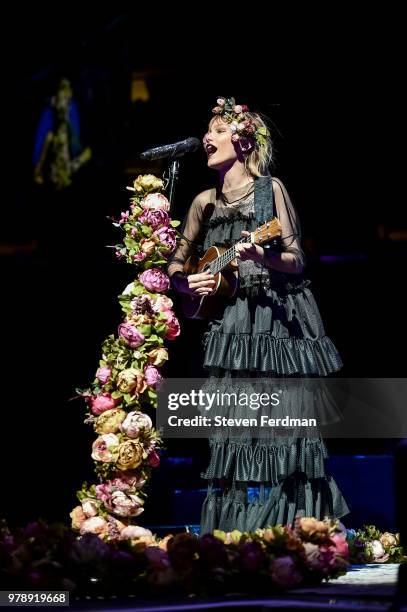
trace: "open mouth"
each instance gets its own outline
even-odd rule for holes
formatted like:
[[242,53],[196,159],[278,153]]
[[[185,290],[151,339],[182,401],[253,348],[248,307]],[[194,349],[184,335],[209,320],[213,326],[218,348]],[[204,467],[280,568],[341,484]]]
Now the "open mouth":
[[215,146],[211,145],[207,145],[206,148],[206,150],[208,158],[212,156],[217,150],[217,148]]

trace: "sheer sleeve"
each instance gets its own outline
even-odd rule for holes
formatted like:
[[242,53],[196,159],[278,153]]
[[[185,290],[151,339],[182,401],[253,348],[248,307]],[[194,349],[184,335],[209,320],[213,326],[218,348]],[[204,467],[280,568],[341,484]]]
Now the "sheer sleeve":
[[176,272],[183,273],[183,268],[186,261],[190,255],[196,253],[196,248],[198,244],[198,238],[202,225],[203,211],[206,200],[205,196],[210,192],[206,191],[195,197],[181,226],[180,231],[181,236],[178,240],[177,247],[169,259],[167,266],[167,273],[171,278]]
[[[281,265],[277,265],[277,260],[273,266],[284,272],[298,274],[302,272],[305,266],[305,256],[301,246],[301,230],[299,218],[285,187],[279,179],[273,178],[273,186],[276,214],[282,225],[281,252]],[[284,256],[285,253],[290,254],[290,256]]]

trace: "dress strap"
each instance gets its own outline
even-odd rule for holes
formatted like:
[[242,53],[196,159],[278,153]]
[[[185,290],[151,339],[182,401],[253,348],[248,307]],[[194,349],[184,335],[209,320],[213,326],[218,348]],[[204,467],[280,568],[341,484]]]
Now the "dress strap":
[[276,211],[275,200],[273,184],[273,178],[271,181],[271,188],[270,193],[271,201],[272,213],[272,217],[276,217],[277,216]]
[[273,189],[272,178],[269,174],[265,176],[255,178],[254,197],[255,216],[261,225],[275,216],[274,193]]

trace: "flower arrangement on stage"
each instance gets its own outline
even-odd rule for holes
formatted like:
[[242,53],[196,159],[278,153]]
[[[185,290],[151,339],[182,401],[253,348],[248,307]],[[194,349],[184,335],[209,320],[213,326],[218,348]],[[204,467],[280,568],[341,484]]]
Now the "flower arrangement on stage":
[[78,538],[62,525],[49,525],[39,522],[30,524],[24,529],[11,531],[5,524],[0,530],[0,552],[3,562],[3,576],[8,588],[67,589],[78,595],[145,595],[175,594],[179,595],[244,594],[271,593],[297,587],[311,586],[345,573],[348,565],[349,552],[345,534],[339,530],[337,521],[297,518],[294,528],[281,525],[249,533],[216,531],[199,537],[189,532],[158,538],[149,531],[136,526],[129,526],[119,539],[106,541],[94,534],[87,533]]
[[400,537],[399,533],[382,532],[373,525],[365,525],[363,529],[355,530],[351,529],[347,531],[347,537],[349,546],[351,562],[356,564],[369,563],[398,563],[407,561],[407,557],[403,554],[403,550],[400,544]]
[[355,542],[355,536],[350,529],[347,534],[339,530],[337,521],[297,518],[294,527],[278,525],[250,533],[216,531],[200,536],[185,532],[160,538],[140,526],[127,526],[115,540],[89,533],[79,536],[61,523],[48,524],[42,521],[30,523],[24,528],[11,528],[4,522],[0,522],[0,555],[1,561],[0,580],[6,589],[68,590],[79,596],[141,595],[142,597],[175,594],[179,595],[264,594],[300,587],[313,586],[346,573],[350,563],[395,562],[407,561],[396,538],[396,545],[388,533],[381,533],[371,525],[358,532],[358,539],[365,538],[363,549],[370,548],[370,543],[380,540],[387,554],[376,557],[363,554],[355,556],[355,550],[361,551],[362,547]]
[[169,202],[161,192],[164,186],[163,181],[152,175],[138,176],[134,184],[134,195],[129,208],[114,225],[124,232],[123,243],[114,247],[117,258],[133,265],[136,273],[136,279],[126,287],[119,299],[125,317],[118,327],[117,335],[110,335],[102,344],[102,356],[91,388],[76,391],[85,399],[88,408],[85,423],[92,425],[97,436],[92,447],[92,455],[99,484],[89,486],[86,482],[78,493],[80,504],[71,512],[72,528],[83,534],[92,533],[108,540],[117,540],[134,527],[133,521],[142,512],[146,495],[143,488],[150,477],[152,469],[160,463],[159,451],[161,440],[148,413],[157,403],[157,390],[162,380],[160,369],[169,357],[164,341],[176,339],[180,332],[180,326],[172,308],[172,300],[165,295],[170,286],[169,278],[163,269],[176,246],[177,233],[174,228],[180,223],[169,217]]

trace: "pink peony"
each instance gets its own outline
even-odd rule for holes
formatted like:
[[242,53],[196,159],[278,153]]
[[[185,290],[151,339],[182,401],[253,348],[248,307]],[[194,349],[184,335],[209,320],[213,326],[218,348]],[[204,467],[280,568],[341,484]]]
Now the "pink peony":
[[349,553],[346,538],[343,534],[335,534],[330,538],[333,544],[324,544],[320,546],[320,551],[325,567],[324,572],[327,576],[330,572],[347,568],[348,562],[348,557]]
[[129,539],[133,539],[145,536],[153,536],[152,532],[148,529],[135,525],[129,525],[122,530],[120,534],[120,540]]
[[89,518],[82,523],[80,529],[80,533],[83,535],[87,533],[95,534],[100,535],[108,533],[108,524],[106,520],[101,517],[93,517]]
[[139,475],[132,473],[131,475],[123,473],[122,477],[109,480],[105,483],[96,485],[95,490],[97,499],[106,504],[111,498],[112,494],[116,491],[122,491],[126,493],[134,493],[136,489],[142,488],[146,482],[146,479]]
[[133,411],[128,414],[126,418],[121,425],[121,431],[125,433],[129,438],[136,438],[139,436],[141,428],[148,430],[152,429],[152,421],[148,415],[137,411]]
[[136,495],[127,494],[122,491],[114,491],[106,504],[108,509],[116,515],[122,517],[138,516],[140,514],[145,510],[142,507],[143,503],[142,499]]
[[158,454],[154,449],[149,455],[147,461],[148,461],[148,465],[154,468],[154,467],[158,467],[158,466],[160,463],[160,458]]
[[139,475],[132,472],[129,473],[123,473],[120,477],[116,478],[111,481],[109,481],[112,486],[119,490],[127,491],[131,488],[139,488],[143,487],[146,482],[146,479]]
[[349,548],[345,533],[336,533],[331,536],[331,540],[335,543],[335,550],[336,554],[341,556],[347,560],[349,556]]
[[119,439],[114,433],[110,433],[99,436],[94,442],[92,446],[92,457],[95,461],[108,462],[112,462],[117,458],[118,454],[119,443]]
[[291,556],[283,556],[275,559],[270,563],[271,576],[274,583],[283,588],[288,588],[296,586],[301,582],[302,578],[301,574],[298,570],[294,561]]
[[112,371],[110,367],[105,366],[99,368],[96,373],[96,376],[102,384],[106,384],[110,378],[111,374]]
[[147,224],[151,226],[153,230],[155,230],[163,226],[169,226],[170,222],[170,218],[168,214],[165,210],[159,209],[145,209],[138,219],[138,220],[144,224]]
[[223,106],[225,105],[225,99],[223,98],[218,98],[217,101],[218,106],[222,107]]
[[385,552],[385,550],[382,544],[379,540],[374,540],[367,543],[367,548],[372,552],[373,562],[378,563],[382,563],[386,562],[389,558],[389,554]]
[[169,227],[162,227],[156,231],[153,235],[153,237],[157,237],[162,244],[167,248],[163,254],[167,256],[175,250],[176,246],[176,233],[174,229]]
[[305,551],[306,561],[307,566],[313,571],[320,572],[325,574],[327,573],[325,565],[324,560],[320,552],[319,546],[310,542],[305,542],[303,546]]
[[97,396],[93,396],[89,397],[87,401],[89,402],[91,407],[91,411],[97,416],[108,410],[112,409],[119,403],[119,399],[113,399],[110,393],[104,393]]
[[143,272],[139,277],[140,282],[146,287],[146,289],[152,292],[164,293],[169,290],[170,284],[169,277],[163,272],[158,268],[152,268]]
[[158,370],[158,369],[151,365],[147,365],[144,369],[144,373],[145,379],[148,385],[156,389],[156,385],[160,383],[162,381],[162,377]]
[[109,485],[107,484],[100,484],[95,486],[96,495],[97,499],[98,499],[105,503],[106,501],[110,499],[111,493],[111,489]]
[[173,306],[173,303],[171,299],[164,295],[160,295],[151,300],[151,307],[154,312],[157,313],[171,310]]
[[86,499],[82,501],[82,508],[85,515],[88,518],[95,516],[97,516],[98,513],[98,509],[97,505],[94,500],[90,499]]
[[242,113],[242,106],[240,105],[235,105],[233,111],[234,109],[234,112],[238,114]]
[[167,331],[165,335],[165,339],[174,340],[180,333],[180,325],[178,320],[175,315],[172,311],[166,311],[167,320],[165,322],[167,326]]
[[238,134],[237,133],[233,133],[231,137],[232,142],[238,142],[240,138]]
[[166,212],[170,210],[170,204],[167,198],[163,194],[157,193],[150,193],[144,197],[140,204],[141,207],[146,210],[162,210]]
[[133,255],[133,260],[136,261],[141,261],[145,259],[147,255],[143,252],[141,251]]
[[143,344],[145,338],[143,334],[135,327],[127,323],[123,323],[119,325],[118,331],[119,335],[125,340],[129,347],[136,348]]

